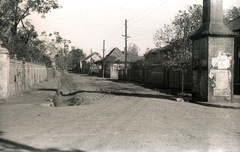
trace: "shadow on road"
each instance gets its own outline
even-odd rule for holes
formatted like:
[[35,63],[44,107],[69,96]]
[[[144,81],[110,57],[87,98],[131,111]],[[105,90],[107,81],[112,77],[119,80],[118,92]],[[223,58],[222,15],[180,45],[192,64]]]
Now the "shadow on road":
[[68,151],[62,150],[61,150],[54,148],[42,149],[36,148],[22,144],[8,140],[1,138],[0,139],[0,151],[20,151],[24,150],[24,151],[45,152],[85,152],[85,151],[74,149]]

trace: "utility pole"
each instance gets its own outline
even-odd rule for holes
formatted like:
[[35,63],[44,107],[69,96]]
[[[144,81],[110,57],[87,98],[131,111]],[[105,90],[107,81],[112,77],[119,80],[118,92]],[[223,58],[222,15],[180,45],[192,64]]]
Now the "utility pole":
[[125,19],[125,35],[123,35],[125,38],[125,72],[124,77],[125,75],[125,80],[127,80],[127,38],[130,38],[130,36],[127,36],[127,19]]
[[90,75],[92,75],[92,61],[93,63],[92,58],[92,47],[91,50],[91,54],[90,67]]
[[104,62],[105,48],[105,40],[103,40],[103,52],[102,65],[102,69],[103,79],[104,77]]

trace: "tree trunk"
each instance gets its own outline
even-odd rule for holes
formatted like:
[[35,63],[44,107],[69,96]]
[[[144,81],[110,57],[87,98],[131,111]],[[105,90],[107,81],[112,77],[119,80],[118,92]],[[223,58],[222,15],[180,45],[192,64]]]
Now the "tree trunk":
[[182,94],[184,91],[184,72],[182,70]]
[[18,24],[14,24],[12,27],[11,31],[12,37],[18,36],[17,35],[17,28]]
[[57,96],[58,97],[60,97],[60,93],[61,83],[61,77],[58,83]]

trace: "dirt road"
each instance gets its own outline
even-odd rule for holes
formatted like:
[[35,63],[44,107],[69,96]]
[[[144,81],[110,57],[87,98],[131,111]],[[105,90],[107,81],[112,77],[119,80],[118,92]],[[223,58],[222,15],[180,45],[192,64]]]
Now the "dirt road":
[[127,152],[134,152],[189,151],[240,151],[240,110],[223,108],[211,107],[184,102],[178,102],[171,100],[171,96],[164,94],[129,83],[119,83],[110,81],[100,78],[83,75],[71,74],[77,86],[78,92],[71,95],[82,97],[89,104],[69,107],[49,107],[50,95],[57,86],[57,80],[52,80],[41,85],[35,86],[33,90],[11,97],[6,101],[1,101],[0,114],[0,150],[5,151],[52,151],[56,152],[71,151],[79,152],[83,151],[90,152],[116,152],[120,151]]

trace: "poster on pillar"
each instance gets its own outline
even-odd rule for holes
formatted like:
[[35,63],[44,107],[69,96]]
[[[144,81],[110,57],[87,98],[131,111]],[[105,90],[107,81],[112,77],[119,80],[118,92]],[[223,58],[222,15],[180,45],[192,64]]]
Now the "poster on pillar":
[[231,74],[230,70],[223,70],[211,69],[209,75],[209,77],[211,81],[211,86],[213,90],[213,95],[216,96],[231,96]]
[[211,61],[211,67],[209,75],[209,77],[211,81],[211,86],[213,90],[213,96],[231,96],[231,72],[229,68],[230,68],[232,57],[229,55],[225,53],[222,52],[224,51],[219,51],[217,56],[212,58]]
[[212,58],[212,61],[211,65],[212,63],[212,68],[217,69],[226,69],[230,68],[231,61],[231,57],[230,57],[225,54],[220,54],[216,57]]

